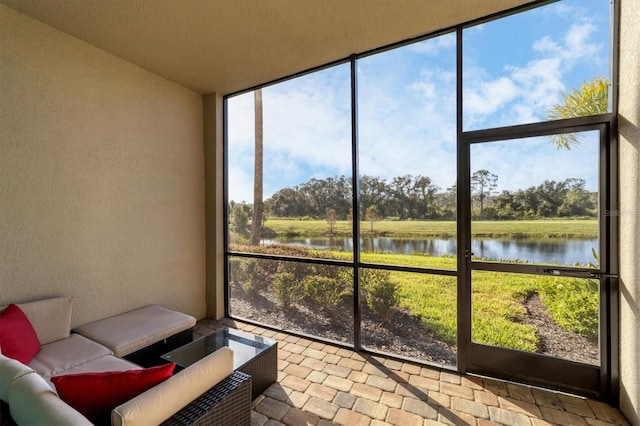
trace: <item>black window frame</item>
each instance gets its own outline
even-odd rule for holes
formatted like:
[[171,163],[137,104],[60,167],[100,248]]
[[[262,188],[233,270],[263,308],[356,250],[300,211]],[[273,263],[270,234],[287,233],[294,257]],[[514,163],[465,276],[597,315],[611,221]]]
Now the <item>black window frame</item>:
[[[464,144],[478,143],[596,129],[608,135],[608,140],[602,143],[601,162],[600,187],[607,189],[600,194],[601,211],[616,212],[618,204],[618,150],[617,146],[618,92],[619,0],[613,0],[611,79],[611,112],[599,115],[487,129],[463,131],[462,66],[462,33],[465,28],[553,3],[560,0],[542,0],[486,17],[346,57],[326,64],[224,96],[223,103],[223,202],[224,315],[233,318],[229,306],[229,256],[238,257],[299,262],[353,268],[354,312],[354,346],[313,336],[299,334],[300,336],[350,348],[356,351],[371,352],[361,345],[361,317],[358,280],[360,268],[367,268],[458,277],[459,282],[470,281],[471,269],[492,271],[497,267],[491,263],[472,262],[469,252],[471,238],[470,213],[463,205],[468,202],[465,193],[469,192],[469,153]],[[357,77],[357,63],[358,59],[446,34],[456,34],[457,74],[457,176],[458,182],[457,233],[458,249],[456,270],[367,263],[360,260],[360,238],[353,238],[353,259],[346,261],[329,259],[299,258],[256,253],[229,251],[228,172],[228,98],[342,64],[350,64],[351,80],[352,195],[353,217],[359,218],[358,120]],[[599,374],[604,393],[592,396],[612,402],[617,401],[619,376],[618,355],[619,325],[618,302],[619,289],[618,278],[618,217],[614,214],[605,214],[600,221],[600,234],[609,236],[601,245],[602,264],[599,270],[575,268],[553,268],[577,276],[595,273],[600,280],[601,316],[601,355],[603,368]],[[466,372],[466,349],[461,343],[470,338],[471,312],[461,308],[470,306],[471,290],[458,284],[458,363],[454,370],[462,373]],[[540,265],[514,265],[509,272],[540,274]],[[360,235],[359,220],[352,220],[353,235]],[[253,322],[258,326],[278,330],[267,324]],[[411,358],[411,362],[421,362]]]

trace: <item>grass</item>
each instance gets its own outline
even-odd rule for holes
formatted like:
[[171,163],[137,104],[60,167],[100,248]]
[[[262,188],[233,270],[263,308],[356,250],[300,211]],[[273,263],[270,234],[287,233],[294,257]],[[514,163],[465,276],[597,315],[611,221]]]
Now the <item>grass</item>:
[[[527,313],[523,304],[528,294],[539,293],[551,316],[564,328],[588,335],[597,335],[598,303],[597,288],[591,280],[481,271],[474,271],[472,277],[472,338],[475,342],[532,352],[536,351],[538,342],[535,327],[521,322]],[[408,309],[410,313],[420,318],[423,324],[442,340],[452,344],[456,344],[457,326],[457,277],[401,272],[391,272],[391,279],[398,284],[400,306]],[[415,255],[377,254],[363,254],[363,261],[386,264],[398,263],[398,258],[402,257],[402,264],[410,266],[426,266],[448,269],[456,269],[456,259]]]
[[[527,351],[535,351],[537,340],[534,327],[513,321],[526,313],[522,304],[524,296],[536,288],[532,279],[506,280],[499,273],[483,272],[481,276],[474,275],[472,294],[472,339],[477,342]],[[399,272],[392,272],[391,279],[399,284],[400,306],[408,309],[410,313],[420,318],[424,326],[429,329],[442,340],[451,344],[456,344],[457,328],[457,278],[448,276]],[[398,254],[365,254],[362,260],[375,263],[397,263]],[[429,267],[456,269],[456,259],[435,257],[428,260]],[[423,266],[426,256],[401,255],[406,265]]]
[[[552,220],[501,221],[472,221],[472,235],[477,238],[571,238],[592,239],[598,237],[598,219],[554,219]],[[360,227],[362,236],[369,236],[415,238],[452,238],[456,236],[456,221],[380,221],[374,222],[372,233],[370,222],[361,222]],[[275,218],[266,220],[265,225],[281,237],[288,236],[292,237],[299,236],[326,236],[330,230],[327,222],[322,220],[307,220],[287,218]],[[334,236],[350,236],[352,232],[351,222],[345,221],[337,221],[334,225]]]
[[[598,336],[598,285],[593,280],[562,277],[483,271],[472,271],[472,340],[479,343],[532,352],[537,351],[538,341],[535,328],[522,322],[526,314],[524,302],[529,295],[538,293],[550,316],[562,327],[589,336]],[[433,274],[391,271],[389,279],[397,285],[397,296],[398,304],[420,319],[424,326],[432,332],[438,339],[455,345],[457,341],[457,277]],[[452,257],[429,256],[418,254],[407,255],[375,253],[361,253],[363,262],[379,264],[391,264],[453,270],[457,269],[456,259]],[[265,252],[285,256],[339,259],[349,260],[351,253],[313,250],[296,246],[279,245],[275,246],[236,246],[233,250]]]

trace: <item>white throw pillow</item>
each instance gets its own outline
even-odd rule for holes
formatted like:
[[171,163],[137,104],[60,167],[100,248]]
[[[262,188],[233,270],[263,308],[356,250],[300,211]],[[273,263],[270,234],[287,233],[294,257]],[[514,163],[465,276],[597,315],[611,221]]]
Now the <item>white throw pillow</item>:
[[57,297],[30,302],[17,304],[17,305],[26,315],[35,330],[41,345],[49,343],[69,337],[72,312],[72,299],[65,297]]

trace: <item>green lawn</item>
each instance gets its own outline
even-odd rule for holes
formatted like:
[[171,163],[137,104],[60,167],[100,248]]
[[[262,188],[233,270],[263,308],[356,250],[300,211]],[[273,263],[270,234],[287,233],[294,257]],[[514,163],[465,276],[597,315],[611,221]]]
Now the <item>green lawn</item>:
[[[591,280],[481,271],[474,271],[472,278],[472,338],[475,342],[534,352],[536,351],[537,339],[534,327],[520,322],[527,313],[523,304],[526,297],[535,292],[539,294],[552,317],[565,328],[588,335],[597,335],[598,303],[597,285]],[[448,276],[399,272],[391,272],[391,279],[398,284],[400,306],[406,308],[414,315],[418,316],[426,327],[431,330],[441,339],[452,344],[456,344],[457,316],[457,278]],[[402,265],[421,266],[426,264],[430,267],[456,269],[456,259],[415,255],[363,254],[363,261],[388,264],[398,263],[398,257],[402,257]]]
[[[472,221],[472,233],[475,237],[502,238],[598,238],[598,219],[564,220],[556,220],[500,221]],[[361,222],[360,227],[362,235],[370,235],[390,237],[433,237],[450,238],[456,236],[456,222],[452,221],[380,221],[373,223],[373,232],[371,232],[371,222]],[[329,233],[329,225],[326,221],[318,220],[304,220],[281,218],[266,219],[265,227],[271,229],[279,236],[293,235],[302,236],[323,236]],[[350,221],[337,221],[334,225],[334,233],[340,236],[350,236],[352,231]]]
[[[538,293],[550,316],[563,328],[591,336],[598,336],[598,286],[596,281],[587,279],[480,271],[472,271],[472,338],[475,342],[533,352],[537,349],[538,339],[534,327],[522,322],[527,310],[523,303],[530,294]],[[391,271],[388,280],[396,285],[397,303],[422,321],[425,327],[433,332],[437,338],[456,345],[457,325],[457,276]],[[371,253],[362,253],[362,261],[368,263],[389,264],[450,270],[457,270],[456,258],[414,254],[410,255]],[[235,245],[232,250],[267,253],[286,256],[350,260],[351,253],[314,250],[302,247],[281,244],[273,246],[253,246]],[[296,268],[313,268],[311,264],[299,263]],[[311,273],[298,271],[303,275]]]
[[[472,332],[474,341],[499,346],[535,352],[536,339],[535,328],[513,321],[525,313],[522,303],[524,296],[535,289],[534,278],[508,279],[500,274],[483,272],[482,276],[474,276],[472,303]],[[400,306],[406,308],[414,315],[418,316],[426,327],[432,331],[441,339],[451,344],[456,344],[457,328],[457,277],[399,272],[392,272],[391,277],[399,286]],[[363,260],[376,263],[396,263],[398,255],[388,254],[365,254]],[[451,269],[456,269],[456,260],[451,258],[431,258],[428,262],[429,266]],[[421,266],[425,261],[425,256],[402,255],[404,265]]]

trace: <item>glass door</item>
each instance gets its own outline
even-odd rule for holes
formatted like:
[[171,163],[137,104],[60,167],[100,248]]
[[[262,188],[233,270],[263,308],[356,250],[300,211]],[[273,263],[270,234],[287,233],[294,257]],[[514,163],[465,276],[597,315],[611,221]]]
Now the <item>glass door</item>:
[[[612,256],[610,232],[609,196],[608,136],[605,124],[561,130],[552,130],[553,124],[511,127],[509,133],[499,131],[471,132],[465,134],[469,158],[466,180],[465,216],[469,225],[463,238],[468,322],[465,345],[465,364],[468,371],[569,391],[600,398],[608,392],[607,372],[610,368],[608,323]],[[557,141],[568,136],[578,141],[569,148],[558,146]]]

